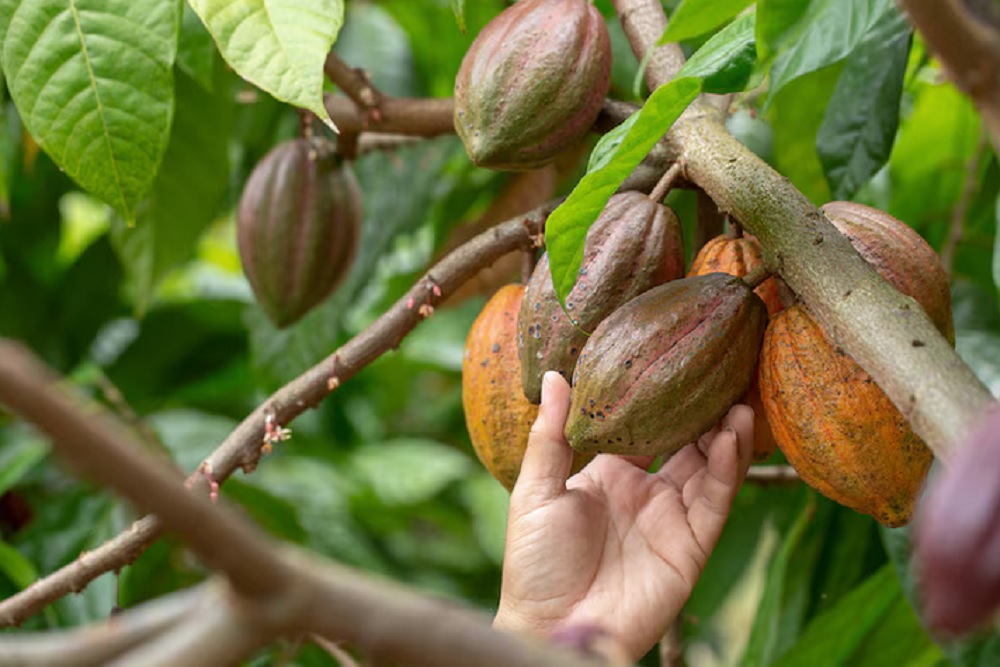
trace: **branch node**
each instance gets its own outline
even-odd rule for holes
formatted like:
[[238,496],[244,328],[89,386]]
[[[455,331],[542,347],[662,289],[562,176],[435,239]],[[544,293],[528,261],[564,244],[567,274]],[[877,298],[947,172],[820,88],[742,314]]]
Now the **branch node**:
[[292,434],[291,429],[283,427],[277,423],[274,413],[268,413],[265,418],[265,429],[261,451],[263,454],[268,455],[273,451],[273,445],[276,443],[286,441],[290,439]]

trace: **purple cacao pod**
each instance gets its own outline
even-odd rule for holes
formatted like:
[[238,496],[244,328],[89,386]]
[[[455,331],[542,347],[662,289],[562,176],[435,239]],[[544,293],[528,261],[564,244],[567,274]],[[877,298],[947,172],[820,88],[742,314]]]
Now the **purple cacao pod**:
[[579,354],[587,338],[604,318],[633,298],[653,287],[684,276],[684,257],[680,223],[672,210],[635,191],[614,195],[587,233],[583,258],[576,283],[566,298],[566,311],[562,308],[553,284],[547,255],[540,260],[527,285],[518,320],[518,350],[521,363],[522,384],[526,397],[535,404],[540,402],[542,377],[545,371],[556,370],[570,381]]
[[566,438],[575,451],[591,454],[670,455],[713,427],[750,386],[768,317],[765,304],[743,280],[726,274],[713,273],[667,282],[636,297],[604,319],[585,344],[575,368],[571,406],[565,428]]
[[933,629],[950,633],[962,633],[974,630],[990,619],[1000,606],[1000,469],[1000,405],[996,405],[961,442],[952,462],[931,480],[923,503],[918,509],[914,535],[914,561],[920,600],[927,622]]
[[610,84],[611,49],[609,36],[603,18],[589,0],[522,0],[500,14],[483,28],[464,57],[455,85],[455,125],[471,159],[478,165],[498,169],[521,170],[539,167],[586,134],[595,121]]
[[237,239],[242,266],[259,304],[277,327],[285,327],[296,321],[329,296],[348,273],[358,246],[362,214],[359,188],[349,167],[305,139],[296,139],[280,143],[258,163],[247,182],[239,203],[237,219]]

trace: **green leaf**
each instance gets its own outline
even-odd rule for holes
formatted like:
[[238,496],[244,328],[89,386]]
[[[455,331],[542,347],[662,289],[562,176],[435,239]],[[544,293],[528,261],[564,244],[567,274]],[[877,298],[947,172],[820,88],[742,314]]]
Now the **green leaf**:
[[904,596],[895,572],[890,564],[886,566],[841,600],[834,608],[819,616],[809,625],[797,644],[775,663],[773,667],[790,667],[808,664],[817,667],[851,667],[889,665],[902,667],[933,666],[943,657],[923,630]]
[[480,546],[495,564],[500,565],[503,561],[510,496],[503,486],[488,473],[482,472],[464,482],[463,489],[463,497],[473,517],[473,528]]
[[694,77],[677,78],[654,91],[642,108],[627,121],[624,127],[603,137],[593,152],[601,157],[592,160],[587,173],[580,181],[564,203],[551,214],[546,223],[545,236],[554,285],[562,301],[574,285],[582,260],[584,242],[589,228],[616,190],[701,91],[701,82]]
[[167,144],[174,105],[172,75],[181,9],[177,1],[147,0],[10,0],[0,7],[0,25],[8,25],[0,51],[11,95],[28,131],[61,168],[86,189],[108,202],[126,221],[133,221],[136,207],[152,183]]
[[992,271],[994,283],[998,291],[998,296],[1000,296],[1000,200],[997,201],[996,214],[997,226],[994,238],[993,256],[992,265]]
[[433,497],[449,484],[465,476],[471,468],[472,463],[467,456],[457,449],[434,441],[417,439],[398,439],[391,441],[368,444],[355,452],[353,458],[354,466],[383,503],[393,506],[417,504]]
[[769,64],[783,44],[794,38],[795,34],[801,31],[804,18],[809,11],[811,5],[819,0],[758,0],[756,4],[756,33],[759,57],[762,63]]
[[666,31],[659,41],[660,45],[687,40],[711,31],[733,18],[753,3],[753,0],[684,0],[671,17],[669,25]]
[[18,483],[29,471],[46,458],[48,452],[48,448],[45,442],[32,438],[20,430],[15,430],[13,436],[0,446],[0,495],[5,493]]
[[701,78],[703,91],[710,93],[725,93],[742,91],[746,88],[756,63],[755,13],[748,13],[735,21],[712,37],[692,55],[679,72],[678,77],[690,76]]
[[213,91],[216,47],[211,35],[189,4],[184,3],[180,35],[178,44],[177,67],[194,80],[208,92]]
[[891,152],[899,122],[899,108],[912,33],[911,28],[900,13],[888,12],[879,19],[847,60],[836,86],[817,136],[817,151],[834,198],[840,200],[850,199],[887,161]]
[[122,226],[115,230],[116,248],[135,286],[135,309],[140,316],[147,310],[155,288],[165,274],[192,255],[199,237],[220,209],[227,191],[229,170],[228,150],[233,106],[227,87],[220,81],[213,95],[186,75],[178,71],[176,94],[178,104],[169,145],[147,201],[140,211],[137,226],[129,228]]
[[451,0],[451,6],[457,23],[462,33],[466,32],[465,13],[465,0]]
[[212,35],[224,59],[242,77],[269,93],[277,99],[309,110],[325,121],[331,123],[322,99],[324,75],[323,65],[343,23],[344,0],[188,0]]
[[784,50],[777,56],[771,68],[771,82],[770,95],[775,95],[787,84],[801,76],[838,62],[848,56],[876,22],[888,12],[898,12],[891,0],[820,0],[813,3],[802,33]]
[[19,551],[0,539],[0,570],[16,585],[23,590],[36,581],[39,577],[37,570],[31,562]]

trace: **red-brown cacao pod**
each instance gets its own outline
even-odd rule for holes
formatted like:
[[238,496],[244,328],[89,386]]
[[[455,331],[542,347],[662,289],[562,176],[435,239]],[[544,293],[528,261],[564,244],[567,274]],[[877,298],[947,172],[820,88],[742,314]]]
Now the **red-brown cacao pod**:
[[611,47],[606,25],[598,10],[587,0],[521,0],[501,13],[483,28],[464,57],[455,85],[455,126],[471,158],[477,165],[499,169],[520,170],[539,167],[585,135],[593,124],[601,108],[610,83]]
[[683,275],[683,244],[679,220],[671,210],[635,191],[614,195],[589,230],[585,242],[584,255],[575,285],[567,296],[565,312],[554,288],[547,256],[543,256],[529,280],[518,320],[518,350],[521,362],[521,377],[525,395],[533,403],[540,402],[542,377],[547,370],[557,370],[569,381],[572,377],[577,358],[587,338],[604,318],[634,297],[657,285],[679,278]]
[[261,307],[277,327],[289,326],[328,297],[347,274],[357,249],[362,217],[360,192],[353,174],[347,165],[306,139],[293,139],[277,145],[256,165],[247,182],[239,203],[237,218],[237,239],[243,270]]
[[798,305],[777,313],[768,326],[760,356],[759,381],[766,414],[777,443],[802,479],[831,499],[871,516],[887,526],[901,526],[909,521],[917,495],[930,466],[934,455],[911,429],[900,412],[867,373],[840,349],[830,344],[821,327]]
[[[519,364],[516,347],[516,323],[525,288],[521,285],[507,285],[498,290],[485,306],[470,329],[463,358],[462,381],[463,405],[467,428],[476,454],[488,471],[509,490],[513,488],[519,473],[530,430],[538,413],[538,407],[525,399],[521,390]],[[576,455],[574,469],[579,469],[592,458]]]
[[948,341],[955,344],[949,278],[937,254],[929,244],[907,224],[882,211],[865,205],[852,202],[837,201],[825,204],[821,209],[839,231],[847,237],[860,255],[900,292],[915,299],[923,308],[931,320]]
[[[763,251],[757,238],[747,235],[738,237],[724,234],[709,240],[698,252],[688,272],[688,276],[704,275],[714,272],[720,272],[742,278],[757,269],[764,267]],[[748,392],[738,401],[753,407],[755,414],[753,459],[759,461],[769,458],[777,446],[764,411],[763,403],[760,396],[755,372]],[[783,308],[780,298],[776,278],[770,277],[753,290],[763,300],[771,317]]]
[[584,347],[575,369],[571,404],[565,432],[569,442],[577,452],[646,455],[671,454],[711,429],[747,389],[751,381],[767,320],[766,306],[743,280],[719,272],[667,282],[636,297],[602,321]]

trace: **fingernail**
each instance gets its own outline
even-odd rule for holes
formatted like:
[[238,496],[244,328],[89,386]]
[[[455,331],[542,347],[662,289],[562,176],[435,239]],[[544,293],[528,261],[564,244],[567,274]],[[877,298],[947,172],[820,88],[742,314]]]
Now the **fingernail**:
[[552,390],[552,384],[555,380],[555,376],[559,373],[550,370],[545,372],[543,375],[541,390],[541,401],[545,403],[546,395]]

